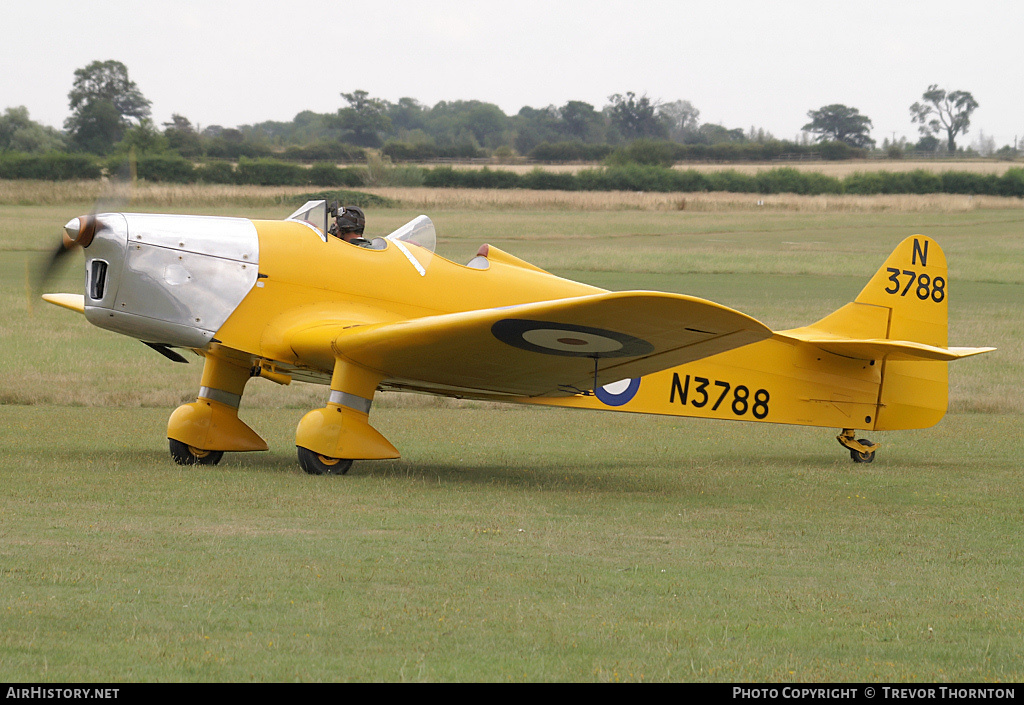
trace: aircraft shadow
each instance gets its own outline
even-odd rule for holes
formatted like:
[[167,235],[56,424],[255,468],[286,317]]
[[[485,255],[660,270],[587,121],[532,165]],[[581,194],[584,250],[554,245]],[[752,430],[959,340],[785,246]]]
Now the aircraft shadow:
[[[584,464],[569,463],[538,466],[517,465],[486,462],[477,464],[425,462],[406,459],[356,462],[345,476],[310,477],[300,469],[294,454],[285,452],[249,453],[227,453],[218,466],[176,466],[165,451],[151,450],[130,452],[97,450],[89,454],[92,467],[135,467],[171,471],[190,471],[208,473],[221,471],[250,472],[308,477],[310,481],[329,483],[385,479],[405,480],[411,483],[489,485],[520,489],[561,491],[576,490],[619,492],[685,492],[688,486],[704,482],[709,474],[730,473],[747,474],[761,480],[774,473],[824,473],[847,472],[863,475],[894,471],[894,463],[855,464],[841,454],[788,454],[717,458],[697,457],[680,458],[677,462],[647,458],[634,460],[612,459],[601,461],[590,459]],[[936,464],[930,463],[927,468],[934,471]]]

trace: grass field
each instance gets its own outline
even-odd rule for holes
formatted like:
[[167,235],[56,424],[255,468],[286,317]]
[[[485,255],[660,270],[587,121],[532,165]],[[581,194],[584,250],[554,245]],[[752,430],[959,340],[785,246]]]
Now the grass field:
[[[73,313],[29,301],[24,277],[70,218],[90,209],[84,199],[20,205],[0,197],[0,448],[0,681],[799,681],[1016,682],[1024,678],[1024,572],[1021,449],[1024,439],[1024,312],[1024,212],[1012,202],[958,209],[765,207],[736,203],[716,212],[650,206],[572,209],[571,205],[461,204],[457,196],[428,210],[438,229],[440,254],[465,262],[486,241],[562,275],[613,289],[654,288],[700,295],[739,308],[777,329],[811,322],[852,299],[898,241],[915,232],[936,237],[950,260],[950,344],[998,346],[1000,351],[950,366],[952,412],[934,429],[876,435],[883,445],[873,465],[853,465],[829,430],[436,401],[426,397],[383,395],[374,406],[373,423],[404,452],[399,461],[357,463],[345,478],[307,477],[295,462],[294,429],[303,412],[324,402],[324,388],[252,383],[241,415],[269,441],[270,453],[228,456],[216,469],[181,468],[169,461],[164,435],[168,413],[197,392],[200,365],[174,365],[136,342],[93,328]],[[132,207],[281,218],[293,209],[287,194],[221,194],[222,205],[166,200]],[[411,196],[401,207],[368,212],[371,234],[384,234],[419,212],[424,203]],[[69,268],[53,288],[80,292],[79,274]]]

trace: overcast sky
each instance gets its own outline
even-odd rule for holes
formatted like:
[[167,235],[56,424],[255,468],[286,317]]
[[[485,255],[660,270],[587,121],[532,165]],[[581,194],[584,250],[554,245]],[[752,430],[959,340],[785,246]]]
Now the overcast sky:
[[1019,0],[929,1],[732,0],[702,1],[416,0],[248,2],[205,0],[122,1],[11,0],[2,12],[4,41],[0,43],[0,110],[24,104],[35,121],[61,128],[75,71],[95,60],[118,59],[149,101],[158,124],[178,112],[200,126],[234,126],[270,120],[291,120],[299,111],[334,112],[345,104],[339,93],[360,89],[392,102],[408,95],[431,107],[438,101],[475,99],[495,103],[511,116],[524,106],[542,107],[579,99],[602,109],[611,94],[631,91],[661,101],[687,100],[700,110],[700,121],[744,128],[760,127],[783,139],[796,139],[810,110],[837,102],[856,108],[873,121],[876,142],[895,135],[918,139],[907,110],[933,82],[948,90],[970,90],[979,104],[964,144],[975,142],[981,129],[1001,146],[1024,138],[1024,3]]

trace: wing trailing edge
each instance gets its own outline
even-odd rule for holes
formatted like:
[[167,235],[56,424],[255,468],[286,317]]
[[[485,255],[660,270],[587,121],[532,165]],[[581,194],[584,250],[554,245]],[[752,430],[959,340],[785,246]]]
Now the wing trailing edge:
[[749,316],[714,302],[677,294],[633,291],[604,293],[498,308],[477,310],[354,327],[337,333],[329,343],[335,354],[361,366],[383,373],[387,378],[500,395],[570,395],[599,385],[655,372],[772,337],[772,331]]

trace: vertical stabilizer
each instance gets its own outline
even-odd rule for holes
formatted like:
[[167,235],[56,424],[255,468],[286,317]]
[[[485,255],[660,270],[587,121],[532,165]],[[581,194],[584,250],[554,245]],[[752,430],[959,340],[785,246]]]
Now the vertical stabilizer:
[[947,347],[948,275],[945,255],[937,243],[928,237],[916,235],[903,240],[857,297],[855,303],[886,307],[891,310],[886,338],[911,341],[943,348]]
[[[948,297],[949,289],[946,257],[938,243],[926,236],[914,235],[901,242],[857,297],[856,304],[888,308],[888,325],[884,337],[890,340],[909,341],[944,348],[948,346]],[[881,430],[931,427],[944,416],[948,403],[947,363],[942,361],[908,361],[884,360],[878,412],[874,428]]]

